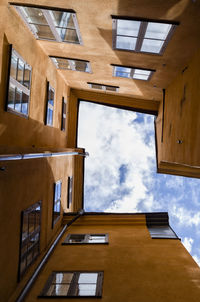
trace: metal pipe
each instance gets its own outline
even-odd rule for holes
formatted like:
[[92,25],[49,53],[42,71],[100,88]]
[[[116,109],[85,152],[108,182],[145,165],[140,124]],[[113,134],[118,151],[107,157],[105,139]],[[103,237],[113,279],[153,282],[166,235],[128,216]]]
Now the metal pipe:
[[89,153],[87,152],[82,153],[80,152],[56,152],[52,153],[48,152],[50,153],[38,153],[20,154],[16,154],[0,155],[0,161],[4,161],[21,160],[27,159],[44,158],[52,157],[67,156],[77,155],[84,156],[89,156]]
[[60,239],[68,227],[81,216],[84,214],[84,210],[82,208],[75,217],[67,224],[66,224],[58,235],[54,242],[53,242],[51,246],[37,267],[35,271],[31,277],[28,281],[18,297],[16,301],[17,302],[22,302],[30,289],[35,281],[37,277],[47,261],[49,257],[53,251],[57,244]]

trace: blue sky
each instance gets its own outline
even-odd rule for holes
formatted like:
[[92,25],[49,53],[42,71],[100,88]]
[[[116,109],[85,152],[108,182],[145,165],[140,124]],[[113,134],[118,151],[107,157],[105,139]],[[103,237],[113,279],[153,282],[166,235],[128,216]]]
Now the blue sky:
[[155,139],[154,136],[154,116],[123,110],[86,102],[80,102],[79,114],[78,147],[84,147],[90,155],[85,162],[85,194],[84,199],[86,211],[123,212],[142,212],[167,211],[169,214],[170,224],[181,239],[183,243],[198,264],[200,264],[200,180],[196,179],[156,173]]

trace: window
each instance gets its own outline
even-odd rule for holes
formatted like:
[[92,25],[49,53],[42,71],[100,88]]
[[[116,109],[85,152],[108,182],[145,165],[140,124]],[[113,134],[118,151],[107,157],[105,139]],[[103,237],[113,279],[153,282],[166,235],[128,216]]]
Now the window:
[[175,233],[171,228],[171,227],[167,225],[162,225],[164,226],[148,226],[148,229],[152,238],[154,239],[158,238],[157,239],[167,238],[172,239],[178,239],[177,235]]
[[68,70],[78,71],[91,73],[91,71],[90,62],[88,61],[77,59],[70,58],[56,57],[50,56],[51,59],[55,65],[57,69]]
[[65,99],[64,98],[63,96],[62,101],[62,113],[61,126],[61,130],[64,131],[65,131],[66,127],[66,107],[67,103]]
[[70,208],[70,206],[72,202],[72,196],[73,182],[73,177],[70,177],[69,175],[68,179],[68,183],[67,198],[67,208]]
[[25,23],[36,38],[42,40],[47,40],[61,42],[65,42],[78,44],[82,44],[82,41],[78,24],[75,11],[71,10],[66,10],[55,8],[50,8],[42,6],[36,6],[25,4],[21,4],[11,3],[9,4],[14,5],[17,11]]
[[32,206],[25,210],[21,212],[21,231],[20,248],[18,277],[19,281],[23,275],[24,275],[28,268],[33,262],[35,260],[39,253],[40,245],[40,237],[41,215],[41,202],[37,202]]
[[46,117],[45,124],[49,126],[52,126],[53,124],[53,116],[54,100],[54,90],[50,85],[48,81],[47,84],[47,102],[46,113]]
[[108,234],[68,234],[68,235],[62,244],[62,245],[75,244],[108,244]]
[[101,297],[102,295],[103,272],[90,272],[64,271],[59,272],[52,272],[42,292],[39,297],[61,297],[65,298],[76,297],[85,297],[83,298],[92,297]]
[[53,209],[53,213],[52,217],[53,215],[52,222],[52,228],[54,227],[55,223],[59,220],[60,216],[61,204],[61,191],[62,183],[63,182],[59,181],[54,184],[54,192]]
[[89,82],[86,83],[88,84],[90,88],[97,89],[101,90],[106,91],[118,92],[119,88],[119,86],[112,86],[108,85],[100,84]]
[[124,66],[110,64],[113,66],[113,76],[120,77],[135,79],[140,80],[146,80],[146,81],[150,80],[150,79],[155,71],[155,70],[146,69],[134,67]]
[[175,29],[177,22],[171,22],[159,20],[159,21],[145,19],[135,18],[128,18],[117,16],[112,16],[113,20],[113,48],[115,49],[132,51],[137,52],[141,52],[148,53],[157,54],[161,55],[164,51]]
[[8,96],[7,101],[7,111],[15,113],[19,113],[21,115],[28,116],[28,111],[30,94],[31,78],[31,68],[23,59],[14,49],[11,49],[10,73],[9,82]]

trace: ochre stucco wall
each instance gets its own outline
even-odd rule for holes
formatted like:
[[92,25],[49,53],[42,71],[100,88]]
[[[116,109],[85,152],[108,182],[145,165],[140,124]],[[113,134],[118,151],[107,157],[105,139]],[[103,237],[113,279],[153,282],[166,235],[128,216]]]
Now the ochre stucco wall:
[[[32,302],[39,301],[37,298],[44,286],[50,273],[55,270],[59,271],[68,270],[85,270],[104,271],[103,289],[101,301],[119,302],[123,301],[154,302],[169,302],[173,301],[180,302],[198,302],[200,293],[200,269],[183,246],[179,240],[167,239],[151,239],[145,224],[145,219],[144,215],[135,215],[126,217],[111,215],[104,217],[100,216],[88,217],[86,216],[81,218],[71,226],[60,241],[56,249],[25,300],[25,302]],[[109,233],[109,245],[90,245],[62,246],[61,243],[68,233]],[[60,299],[50,299],[53,301],[60,301]],[[74,301],[74,299],[67,299],[67,301]],[[89,301],[82,298],[83,301]]]
[[[159,166],[160,171],[189,176],[200,177],[200,160],[199,156],[200,152],[200,118],[199,120],[200,112],[200,89],[199,91],[200,83],[200,72],[199,68],[200,60],[200,49],[190,62],[177,77],[166,90],[164,113],[162,112],[163,108],[161,104],[157,121],[158,135],[158,146],[159,150],[158,154]],[[163,141],[161,144],[161,131],[163,114],[164,116]],[[180,139],[181,143],[177,143]]]
[[[30,146],[67,147],[67,131],[64,132],[60,130],[61,126],[62,97],[68,98],[69,88],[63,78],[59,73],[43,49],[39,46],[38,42],[21,19],[14,8],[8,5],[6,0],[1,1],[0,20],[0,26],[1,30],[0,35],[0,94],[0,118],[1,122],[0,127],[0,144],[10,146],[14,145],[19,146]],[[31,91],[30,97],[29,114],[28,119],[5,111],[6,95],[6,83],[8,71],[8,50],[11,43],[13,47],[32,68]],[[55,89],[53,123],[53,127],[45,126],[44,123],[46,108],[46,89],[47,81],[49,81],[51,86]]]

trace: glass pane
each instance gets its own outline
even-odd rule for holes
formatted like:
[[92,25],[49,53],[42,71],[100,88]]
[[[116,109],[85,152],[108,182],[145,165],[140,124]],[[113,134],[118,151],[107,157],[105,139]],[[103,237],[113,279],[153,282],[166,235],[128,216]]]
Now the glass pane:
[[24,7],[24,9],[22,6],[22,8],[25,13],[27,17],[27,21],[30,23],[40,24],[47,25],[48,25],[48,24],[45,18],[41,9],[37,8],[28,7]]
[[16,95],[15,104],[15,110],[19,112],[21,112],[21,103],[22,95],[22,91],[18,89],[16,89],[16,93],[15,97]]
[[67,296],[67,294],[69,289],[69,285],[67,284],[55,284],[51,285],[47,292],[46,294],[45,292],[45,295],[50,296]]
[[80,71],[86,72],[87,70],[87,62],[81,61],[74,61],[75,63],[75,70]]
[[141,22],[139,21],[123,20],[117,20],[117,35],[136,36],[137,38],[138,34]]
[[35,227],[35,215],[34,210],[32,213],[31,211],[28,215],[29,222],[28,220],[29,226],[29,236],[33,231],[34,233]]
[[56,27],[57,30],[59,35],[63,42],[64,41],[75,43],[79,43],[78,37],[75,29],[68,29],[64,28]]
[[91,83],[91,87],[95,89],[100,89],[101,90],[102,89],[102,85],[92,84]]
[[29,96],[23,93],[22,94],[22,113],[27,114],[28,114],[28,106]]
[[79,284],[78,287],[78,296],[95,296],[96,292],[96,284]]
[[73,273],[68,273],[62,272],[64,273],[56,273],[53,279],[52,283],[71,283],[73,277]]
[[150,71],[149,70],[135,69],[135,72],[133,73],[137,74],[150,75]]
[[24,74],[24,83],[23,81],[24,86],[28,88],[29,90],[30,86],[30,78],[31,70],[27,67],[29,66],[25,65]]
[[21,83],[22,84],[23,84],[23,80],[24,66],[24,62],[19,59],[18,62],[18,66],[17,77],[17,81]]
[[28,253],[27,258],[27,266],[30,265],[33,259],[33,255],[32,250]]
[[9,86],[8,102],[8,107],[12,109],[14,109],[15,95],[15,86],[11,84]]
[[98,273],[80,273],[79,279],[78,281],[79,285],[81,283],[96,283],[97,281],[97,279]]
[[24,214],[23,216],[23,220],[22,233],[22,241],[27,238],[28,234],[28,214]]
[[66,114],[66,101],[63,100],[63,114]]
[[47,125],[53,125],[53,111],[52,110],[48,108],[47,113]]
[[145,38],[158,39],[165,40],[172,26],[173,25],[168,24],[160,23],[149,22],[151,23],[148,23],[147,29],[146,31]]
[[74,235],[70,235],[69,242],[70,243],[76,243],[83,242],[85,238],[85,235],[73,234]]
[[30,25],[35,28],[37,33],[38,37],[41,39],[56,40],[52,32],[51,31],[50,27],[46,25],[41,25],[33,24],[35,25]]
[[20,274],[21,274],[25,271],[26,267],[26,259],[25,257],[22,261],[21,259],[20,268]]
[[117,36],[116,43],[116,48],[131,50],[135,50],[136,43],[137,39],[135,38],[121,36]]
[[48,102],[52,105],[53,105],[54,95],[54,91],[50,88],[49,87],[48,96]]
[[57,186],[57,196],[59,200],[61,196],[61,183],[58,183]]
[[144,39],[143,42],[142,46],[141,51],[153,53],[160,53],[160,51],[163,45],[164,41],[156,40]]
[[128,78],[130,77],[131,68],[122,67],[118,66],[116,66],[115,69],[115,76],[123,77]]
[[66,59],[63,59],[57,58],[55,59],[58,65],[58,68],[65,69],[71,69],[69,63],[70,62]]
[[68,27],[72,28],[75,28],[74,23],[72,16],[72,14],[68,12],[54,11],[50,11],[50,13],[53,19],[55,26],[66,28]]
[[17,66],[17,62],[18,58],[15,56],[13,52],[12,53],[11,63],[10,76],[13,77],[15,80],[16,78]]
[[110,86],[106,86],[106,90],[111,91],[115,91],[118,90],[114,87]]
[[134,74],[133,77],[133,79],[146,80],[148,80],[149,76],[147,75]]
[[105,236],[103,235],[98,235],[100,236],[94,235],[90,235],[88,241],[90,243],[104,243],[105,241]]

